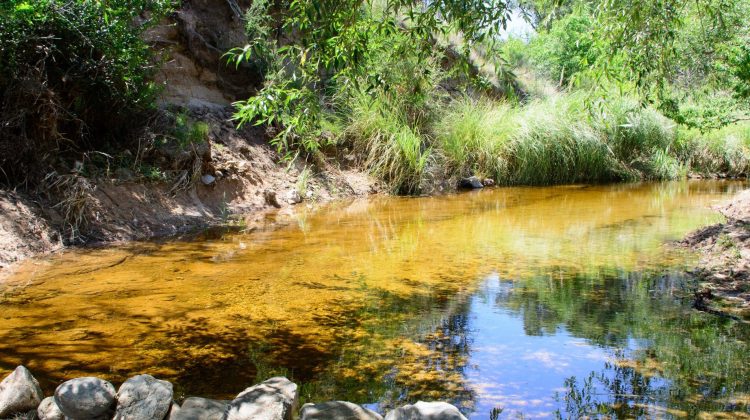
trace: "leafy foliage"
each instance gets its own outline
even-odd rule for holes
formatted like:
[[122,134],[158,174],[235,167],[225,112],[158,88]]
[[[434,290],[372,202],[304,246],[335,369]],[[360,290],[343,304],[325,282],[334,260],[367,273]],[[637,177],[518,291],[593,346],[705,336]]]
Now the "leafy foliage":
[[[236,63],[253,59],[258,55],[259,46],[268,46],[275,58],[264,88],[254,97],[237,103],[235,118],[239,124],[254,123],[280,127],[274,142],[280,150],[289,151],[301,147],[303,151],[314,152],[320,148],[321,117],[323,110],[332,109],[333,93],[348,95],[355,91],[389,90],[395,88],[390,82],[388,71],[377,71],[376,60],[386,53],[396,57],[406,57],[417,70],[433,55],[434,35],[458,31],[465,37],[467,46],[480,41],[500,31],[510,13],[506,3],[499,0],[487,1],[475,0],[469,1],[443,0],[426,3],[408,0],[388,0],[382,3],[360,0],[335,1],[292,0],[279,20],[284,33],[294,34],[292,39],[283,44],[273,40],[269,41],[263,32],[251,33],[251,40],[247,46],[230,51],[230,60]],[[253,13],[263,12],[257,9]]]
[[[150,77],[154,68],[153,53],[140,36],[146,28],[170,10],[172,0],[114,0],[105,2],[74,0],[9,0],[0,4],[0,86],[2,133],[0,144],[0,165],[10,181],[18,182],[45,170],[46,166],[56,164],[54,156],[101,147],[107,143],[124,141],[134,128],[132,121],[152,105],[157,90]],[[151,12],[149,21],[140,16],[146,11]]]

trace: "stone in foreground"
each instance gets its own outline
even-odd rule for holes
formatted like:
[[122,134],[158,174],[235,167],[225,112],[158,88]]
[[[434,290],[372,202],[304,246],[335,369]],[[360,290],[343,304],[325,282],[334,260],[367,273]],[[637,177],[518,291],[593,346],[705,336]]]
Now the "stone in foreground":
[[37,417],[41,420],[64,420],[65,416],[64,415],[54,400],[54,397],[51,396],[44,399],[40,404],[37,409]]
[[7,418],[16,413],[25,413],[31,410],[35,410],[43,398],[43,394],[38,382],[24,366],[19,366],[0,383],[0,418]]
[[173,385],[167,381],[159,380],[150,375],[145,374],[133,377],[124,382],[120,387],[117,394],[117,407],[114,418],[116,420],[126,420],[130,419],[149,420],[161,420],[166,416],[170,409],[172,403],[173,393]]
[[83,377],[70,380],[57,387],[54,396],[55,401],[60,409],[66,417],[78,420],[100,418],[109,412],[113,407],[116,395],[114,386],[110,383],[99,378],[93,377]]
[[458,187],[464,189],[480,189],[484,187],[483,183],[477,176],[472,176],[467,178],[461,178],[458,183]]
[[215,400],[197,397],[189,397],[183,401],[182,406],[174,406],[170,414],[169,420],[221,420],[224,416],[229,401]]
[[231,402],[227,412],[223,420],[291,420],[298,401],[297,385],[283,377],[275,377],[247,389],[241,393]]
[[323,403],[313,404],[309,403],[304,405],[300,412],[300,420],[383,420],[382,416],[373,411],[349,402],[339,401],[332,401]]
[[407,405],[391,411],[386,415],[385,420],[467,420],[454,405],[443,402],[426,402],[420,401],[412,405]]

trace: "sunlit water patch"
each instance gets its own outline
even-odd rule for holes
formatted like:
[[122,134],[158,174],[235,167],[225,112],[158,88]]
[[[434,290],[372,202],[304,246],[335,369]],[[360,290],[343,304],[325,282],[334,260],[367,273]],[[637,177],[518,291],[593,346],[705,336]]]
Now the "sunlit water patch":
[[665,245],[696,228],[721,220],[711,208],[743,187],[743,183],[706,181],[606,186],[570,186],[546,188],[503,188],[431,198],[384,198],[331,205],[315,213],[301,210],[284,227],[185,242],[147,243],[105,250],[75,251],[24,265],[0,294],[0,370],[4,373],[23,362],[40,378],[48,391],[65,378],[94,374],[119,383],[133,374],[146,372],[173,381],[179,394],[230,398],[246,386],[271,375],[285,374],[301,384],[303,401],[345,399],[382,410],[415,400],[450,400],[474,418],[607,415],[630,416],[695,416],[723,411],[748,415],[748,325],[693,311],[684,291],[683,267],[695,257]]

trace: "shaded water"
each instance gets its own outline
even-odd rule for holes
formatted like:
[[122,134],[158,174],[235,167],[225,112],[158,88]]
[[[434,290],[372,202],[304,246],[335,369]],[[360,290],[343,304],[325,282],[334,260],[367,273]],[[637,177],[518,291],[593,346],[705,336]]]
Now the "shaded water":
[[506,188],[433,198],[385,198],[332,205],[322,211],[296,214],[285,227],[198,241],[135,245],[123,248],[73,252],[25,265],[0,292],[0,374],[23,362],[50,389],[63,379],[94,374],[119,383],[134,373],[149,373],[174,382],[179,394],[231,398],[254,381],[282,373],[302,384],[303,401],[341,399],[367,404],[381,411],[409,401],[441,399],[453,402],[474,418],[489,418],[493,409],[503,409],[498,417],[573,417],[600,413],[624,416],[690,416],[721,411],[748,416],[750,329],[747,325],[693,311],[681,288],[687,280],[680,270],[695,257],[663,245],[698,227],[721,220],[710,208],[743,187],[743,183],[702,181],[636,185]]

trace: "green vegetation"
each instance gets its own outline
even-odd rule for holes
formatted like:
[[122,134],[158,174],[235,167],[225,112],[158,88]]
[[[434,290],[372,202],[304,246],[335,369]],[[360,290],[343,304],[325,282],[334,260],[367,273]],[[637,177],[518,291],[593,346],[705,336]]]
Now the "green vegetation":
[[[495,43],[497,32],[488,21],[476,21],[466,33],[446,20],[430,21],[424,11],[402,1],[348,2],[340,7],[322,2],[328,13],[310,11],[318,2],[293,2],[294,7],[274,19],[270,2],[248,12],[250,44],[228,53],[236,63],[255,59],[270,63],[266,84],[258,95],[237,104],[236,121],[277,126],[279,134],[272,142],[289,156],[322,153],[332,148],[346,147],[356,151],[362,165],[398,193],[424,193],[444,180],[473,174],[491,178],[501,184],[538,184],[673,179],[692,173],[744,176],[748,170],[750,137],[741,122],[747,117],[748,102],[743,87],[746,83],[746,23],[739,16],[749,5],[739,0],[727,3],[677,7],[673,14],[648,1],[612,1],[595,7],[585,2],[564,2],[552,9],[543,2],[522,3],[539,32],[528,43],[515,39]],[[283,29],[300,28],[302,35],[281,45],[266,36],[274,25]],[[709,25],[701,32],[686,23],[706,23],[710,16],[726,19],[721,25]],[[335,121],[333,136],[323,136],[325,121]],[[700,53],[709,58],[698,70],[694,57]],[[498,24],[506,21],[507,10],[495,17]],[[633,15],[630,8],[647,11],[641,16]],[[706,55],[710,45],[722,51]],[[452,2],[435,2],[446,8]]]
[[[661,3],[650,0],[611,0],[597,4],[581,0],[504,2],[440,0],[426,3],[407,0],[258,0],[245,9],[246,44],[223,54],[229,65],[265,75],[254,96],[235,103],[236,124],[266,125],[276,134],[271,141],[285,157],[319,162],[322,155],[340,156],[339,150],[353,150],[357,162],[400,194],[428,193],[445,181],[471,175],[489,177],[501,184],[542,184],[679,178],[691,173],[744,176],[750,166],[748,118],[750,107],[750,50],[748,44],[750,1],[736,0]],[[156,118],[148,118],[158,92],[151,79],[159,59],[141,37],[144,31],[170,11],[172,0],[119,0],[104,2],[77,0],[9,1],[0,6],[0,93],[3,98],[0,150],[4,184],[36,183],[53,170],[64,173],[91,150],[117,155],[135,141]],[[164,129],[184,149],[207,137],[208,126],[178,120]],[[516,11],[522,11],[537,31],[529,40],[503,39],[503,28]]]
[[[171,9],[171,0],[116,0],[104,2],[74,0],[10,0],[0,3],[0,94],[1,104],[0,167],[8,184],[39,181],[52,169],[59,168],[61,160],[76,158],[87,151],[107,149],[108,144],[124,145],[133,138],[142,125],[136,123],[153,104],[157,90],[151,78],[156,63],[151,49],[141,38],[142,32]],[[142,19],[148,13],[149,19]]]

